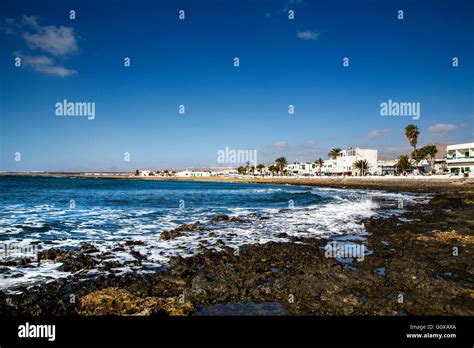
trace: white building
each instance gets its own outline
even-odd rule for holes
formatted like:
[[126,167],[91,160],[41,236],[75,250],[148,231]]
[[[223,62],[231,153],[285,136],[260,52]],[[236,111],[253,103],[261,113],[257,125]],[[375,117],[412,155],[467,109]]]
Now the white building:
[[368,162],[369,166],[367,173],[374,173],[377,169],[378,164],[377,161],[377,150],[373,149],[365,149],[358,147],[354,148],[350,148],[345,150],[342,150],[340,155],[335,159],[326,160],[324,163],[323,170],[324,173],[330,175],[360,175],[359,170],[355,168],[355,163],[360,160],[365,160]]
[[367,173],[372,173],[376,172],[378,167],[377,162],[377,150],[371,149],[365,149],[357,147],[358,148],[351,148],[341,151],[341,155],[334,159],[325,160],[321,168],[316,163],[302,162],[295,162],[287,165],[284,170],[286,175],[295,176],[318,176],[321,169],[321,175],[359,175],[359,171],[354,165],[357,160],[365,160],[368,162],[369,166]]
[[150,176],[151,171],[149,170],[139,170],[139,176]]
[[337,164],[337,160],[335,159],[327,159],[329,160],[325,160],[323,165],[321,169],[321,172],[326,175],[337,175],[338,173]]
[[[474,173],[474,141],[473,143],[469,143],[450,145],[447,146],[447,155],[446,160],[448,171],[453,174],[464,173]],[[472,176],[474,174],[468,174]]]
[[301,162],[294,162],[296,163],[289,164],[286,166],[284,170],[286,175],[306,176],[310,176],[314,175],[315,170],[313,169],[317,166],[313,163]]
[[396,165],[398,161],[397,159],[393,159],[391,160],[378,160],[377,162],[377,166],[374,168],[369,168],[370,173],[372,173],[378,175],[393,175],[398,171],[396,167]]

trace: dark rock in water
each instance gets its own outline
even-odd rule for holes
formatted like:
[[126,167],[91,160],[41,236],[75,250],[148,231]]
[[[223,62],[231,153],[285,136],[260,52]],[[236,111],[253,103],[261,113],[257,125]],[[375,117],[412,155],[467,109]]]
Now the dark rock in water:
[[24,266],[32,263],[33,261],[33,259],[32,258],[24,257],[26,258],[22,258],[19,263],[20,263],[20,265]]
[[80,246],[80,252],[85,253],[94,253],[99,251],[94,245],[87,243]]
[[186,231],[188,232],[198,230],[200,227],[200,222],[198,221],[192,224],[183,224],[176,228],[170,231],[165,231],[160,234],[160,239],[163,240],[168,240],[176,238],[185,235],[185,234],[181,232]]
[[131,255],[141,262],[144,259],[146,259],[146,256],[143,255],[139,252],[135,250],[132,250],[130,253]]
[[122,266],[122,264],[120,262],[116,261],[106,261],[102,263],[102,269],[108,271],[109,271],[113,268],[118,268]]
[[130,240],[128,241],[127,241],[123,244],[126,246],[142,245],[146,244],[142,241],[138,241]]
[[68,272],[74,272],[78,271],[82,269],[92,269],[98,262],[91,256],[87,255],[83,253],[79,253],[61,250],[56,248],[52,248],[38,253],[37,257],[38,263],[42,260],[50,260],[56,262],[62,262],[63,264],[57,270]]
[[50,260],[55,261],[59,258],[68,253],[66,251],[62,251],[56,248],[52,248],[45,251],[42,251],[38,252],[37,256],[37,260],[39,261],[44,260]]
[[0,266],[16,266],[17,264],[17,262],[13,261],[2,261],[1,263],[0,261]]
[[97,262],[93,257],[80,253],[79,254],[69,253],[68,257],[62,257],[60,261],[64,263],[57,270],[68,272],[76,272],[82,269],[91,269],[96,266]]
[[214,223],[218,222],[225,221],[233,223],[238,222],[243,222],[242,218],[238,217],[239,216],[234,217],[230,217],[226,215],[217,215],[210,220],[210,223]]
[[225,215],[218,215],[214,217],[210,220],[211,223],[223,221],[227,221],[229,220],[229,216]]
[[175,230],[170,230],[172,231],[165,231],[160,234],[160,240],[168,240],[183,236],[185,235],[185,234]]
[[289,238],[289,235],[287,233],[283,232],[276,235],[278,238]]
[[204,253],[203,252],[207,251],[207,249],[204,244],[200,243],[198,246],[198,252]]
[[253,217],[259,220],[267,220],[271,218],[268,216],[264,216],[258,213],[251,213],[249,216]]

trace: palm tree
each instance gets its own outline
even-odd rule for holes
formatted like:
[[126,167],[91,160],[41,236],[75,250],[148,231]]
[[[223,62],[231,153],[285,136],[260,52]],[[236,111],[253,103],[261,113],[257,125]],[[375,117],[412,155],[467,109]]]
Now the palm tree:
[[401,155],[398,159],[396,165],[395,163],[395,167],[399,169],[401,171],[412,168],[411,162],[410,161],[407,155]]
[[364,159],[365,160],[359,160],[354,163],[355,168],[358,169],[362,177],[363,176],[364,176],[365,171],[367,171],[369,167],[369,165],[368,161]]
[[409,124],[409,125],[405,127],[405,135],[409,142],[411,146],[413,146],[415,154],[414,158],[416,162],[416,163],[418,167],[418,162],[416,159],[416,151],[417,151],[416,147],[418,139],[420,132],[417,126],[413,125],[414,124]]
[[244,175],[242,174],[246,174],[247,170],[245,167],[241,166],[240,165],[237,169],[237,171],[238,173]]
[[263,163],[259,163],[261,164],[258,164],[256,168],[257,168],[257,169],[260,173],[261,176],[263,176],[262,172],[263,172],[264,167],[265,169],[265,165]]
[[136,169],[135,174],[135,176],[138,176],[139,175],[139,171],[140,170]]
[[426,152],[430,157],[430,164],[432,168],[434,167],[435,163],[435,157],[438,152],[436,145],[427,145],[426,147],[425,145]]
[[269,168],[268,168],[272,175],[273,177],[275,173],[278,169],[275,165],[274,165],[270,165]]
[[320,159],[317,159],[314,163],[318,166],[319,176],[321,176],[321,171],[322,167],[324,164],[324,160],[322,158],[318,158]]
[[163,172],[165,176],[167,176],[168,178],[169,174],[169,170],[164,170],[164,172]]
[[245,168],[247,173],[249,172],[250,166],[250,161],[247,161],[246,164]]
[[288,163],[286,158],[284,157],[280,157],[275,160],[276,167],[279,169],[280,173],[280,175],[282,175],[284,171],[284,169],[287,165]]
[[254,175],[256,167],[252,165],[249,169],[251,174]]
[[340,156],[342,151],[341,148],[333,148],[328,154],[328,156],[332,158],[332,159],[336,159],[339,155]]

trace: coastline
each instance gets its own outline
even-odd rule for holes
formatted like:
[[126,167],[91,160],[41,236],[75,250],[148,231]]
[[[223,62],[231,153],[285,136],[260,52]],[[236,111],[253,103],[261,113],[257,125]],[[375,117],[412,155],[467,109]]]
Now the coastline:
[[264,184],[297,185],[321,187],[339,188],[384,190],[390,192],[399,192],[404,191],[409,192],[420,193],[449,192],[451,188],[456,189],[460,187],[470,188],[474,188],[474,178],[450,177],[447,176],[437,177],[410,176],[406,177],[390,177],[386,176],[382,177],[320,177],[304,178],[294,177],[258,177],[240,178],[223,176],[207,177],[165,177],[151,176],[147,177],[121,174],[96,174],[74,173],[17,173],[3,172],[0,176],[54,177],[84,178],[97,179],[108,179],[141,180],[211,182],[247,183]]
[[[290,184],[344,188],[379,189],[390,191],[430,192],[434,195],[429,203],[410,206],[401,216],[395,217],[364,219],[367,232],[366,245],[373,253],[362,262],[355,262],[348,266],[324,255],[324,245],[330,240],[315,238],[296,238],[289,242],[244,245],[239,255],[235,255],[233,249],[227,248],[219,252],[205,250],[190,258],[172,257],[170,269],[149,275],[132,274],[119,277],[99,277],[81,282],[76,275],[31,288],[19,295],[10,295],[0,292],[0,312],[11,315],[185,315],[229,313],[229,306],[243,314],[338,315],[474,315],[474,270],[471,262],[474,251],[474,221],[474,187],[472,179],[443,183],[433,181],[432,185],[426,186],[414,181],[376,183],[346,179],[335,182],[302,179],[289,182],[277,179],[258,183]],[[86,250],[74,256],[75,260],[88,258]],[[50,259],[62,257],[54,254],[44,256]],[[76,299],[74,303],[69,302],[72,293]],[[453,247],[459,252],[453,256]]]

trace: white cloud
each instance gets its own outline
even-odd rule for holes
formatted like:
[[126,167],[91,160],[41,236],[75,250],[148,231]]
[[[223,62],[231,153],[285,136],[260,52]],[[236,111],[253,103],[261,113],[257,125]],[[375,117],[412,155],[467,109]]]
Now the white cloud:
[[63,66],[38,66],[34,68],[36,71],[44,73],[61,77],[67,77],[77,73],[78,72],[72,69],[69,69]]
[[274,151],[284,151],[288,149],[288,143],[285,141],[275,141],[270,147],[271,150]]
[[429,127],[429,131],[432,133],[440,134],[447,133],[454,131],[456,128],[457,130],[457,126],[453,124],[445,124],[439,123],[441,124],[432,125],[434,126]]
[[379,130],[374,130],[369,132],[368,134],[368,138],[371,139],[382,137],[389,132],[389,129],[381,129]]
[[13,55],[22,57],[22,65],[30,68],[35,71],[50,75],[62,77],[70,76],[78,72],[58,64],[51,58],[43,54],[49,54],[59,57],[63,57],[77,52],[78,50],[76,35],[73,27],[57,26],[52,25],[46,26],[39,25],[37,16],[28,16],[24,15],[20,21],[10,18],[5,19],[3,23],[2,28],[6,33],[21,36],[29,49],[42,51],[43,55],[23,55],[17,51]]
[[309,30],[305,30],[307,31],[297,31],[297,37],[304,40],[318,40],[319,36],[319,33]]
[[47,74],[61,77],[65,77],[70,76],[77,73],[75,70],[67,68],[63,66],[55,65],[53,60],[48,57],[43,55],[39,56],[28,56],[16,54],[21,57],[23,66],[31,68],[35,71]]
[[39,28],[38,21],[38,17],[36,16],[28,16],[24,15],[22,19],[22,25],[29,26],[35,29],[37,29]]
[[68,54],[75,53],[78,49],[77,43],[73,28],[61,26],[57,27],[53,26],[37,26],[36,22],[35,18],[32,26],[35,31],[31,33],[29,32],[24,32],[23,37],[28,46],[33,49],[38,49],[52,54],[58,56],[63,56]]

